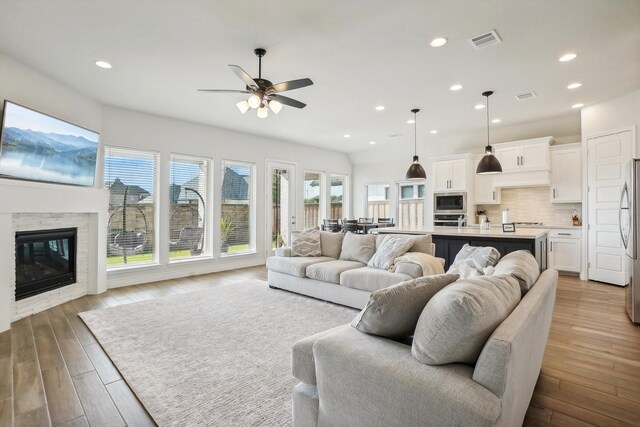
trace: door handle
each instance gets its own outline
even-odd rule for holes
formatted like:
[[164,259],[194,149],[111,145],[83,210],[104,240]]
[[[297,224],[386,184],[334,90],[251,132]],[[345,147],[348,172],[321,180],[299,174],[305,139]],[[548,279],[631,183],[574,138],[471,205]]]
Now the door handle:
[[550,246],[549,251],[552,252],[553,250],[553,242],[551,241],[549,242]]
[[517,156],[517,166],[521,165],[520,164],[520,156]]
[[556,196],[556,190],[554,187],[553,192],[553,197],[555,200]]
[[521,156],[521,166],[525,165],[524,164],[524,158],[525,157]]
[[494,189],[493,191],[493,199],[495,202],[496,198],[496,193]]

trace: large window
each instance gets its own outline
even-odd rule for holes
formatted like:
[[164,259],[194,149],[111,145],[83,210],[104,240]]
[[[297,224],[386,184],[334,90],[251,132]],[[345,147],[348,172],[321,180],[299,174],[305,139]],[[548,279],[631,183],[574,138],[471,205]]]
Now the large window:
[[421,184],[408,182],[406,183],[399,183],[397,214],[397,226],[420,226],[424,225],[424,208],[425,184]]
[[305,171],[304,176],[304,228],[306,229],[319,226],[322,216],[322,210],[324,203],[323,197],[324,193],[324,180],[325,174],[321,172],[313,172]]
[[222,203],[221,208],[221,251],[223,256],[255,252],[255,245],[254,178],[255,172],[253,164],[236,162],[229,162],[225,161],[222,168],[223,176],[221,192]]
[[169,256],[170,260],[183,259],[201,256],[210,253],[208,231],[210,227],[210,211],[208,198],[210,175],[210,160],[201,158],[179,155],[172,155],[170,162],[170,179],[169,200],[170,204],[169,221]]
[[343,219],[346,215],[346,211],[344,210],[345,196],[345,188],[347,185],[347,175],[339,175],[331,174],[331,189],[330,193],[331,201],[329,216],[330,219]]
[[107,264],[110,268],[157,262],[156,239],[156,192],[157,154],[152,152],[108,147],[105,150],[104,168],[105,186],[110,191],[107,243]]
[[367,217],[373,218],[375,223],[380,218],[390,218],[389,185],[385,184],[366,184],[367,194]]

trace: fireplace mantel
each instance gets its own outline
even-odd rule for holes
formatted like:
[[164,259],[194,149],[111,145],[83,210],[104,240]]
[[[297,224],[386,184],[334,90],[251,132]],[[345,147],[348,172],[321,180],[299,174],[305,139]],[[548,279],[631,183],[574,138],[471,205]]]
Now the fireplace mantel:
[[93,294],[104,292],[106,288],[106,231],[109,194],[106,189],[91,187],[80,187],[42,183],[37,183],[0,179],[0,253],[5,254],[0,260],[0,332],[8,330],[13,319],[11,308],[14,300],[9,283],[14,280],[15,268],[15,232],[13,220],[15,214],[69,214],[73,213],[88,214],[89,220],[88,231],[90,235],[88,250],[88,271],[87,292]]

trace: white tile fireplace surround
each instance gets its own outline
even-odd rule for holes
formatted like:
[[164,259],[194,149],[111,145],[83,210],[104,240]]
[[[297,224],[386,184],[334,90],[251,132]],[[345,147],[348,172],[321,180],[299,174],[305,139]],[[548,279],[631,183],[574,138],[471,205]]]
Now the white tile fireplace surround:
[[[103,189],[11,181],[0,179],[0,255],[0,305],[0,332],[8,330],[11,322],[88,293],[93,294],[106,291],[106,276],[105,253],[108,192]],[[78,228],[77,242],[76,277],[75,284],[56,289],[15,302],[15,234],[19,231],[41,230],[72,227]]]

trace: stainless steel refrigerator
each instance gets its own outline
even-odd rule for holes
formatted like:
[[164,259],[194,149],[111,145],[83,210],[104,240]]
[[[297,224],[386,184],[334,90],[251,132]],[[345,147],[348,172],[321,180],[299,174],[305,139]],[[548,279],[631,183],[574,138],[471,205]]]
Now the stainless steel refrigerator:
[[640,231],[638,227],[640,212],[640,159],[633,159],[628,164],[626,178],[621,192],[619,216],[620,232],[623,244],[626,251],[626,265],[625,300],[626,310],[632,322],[640,324]]

